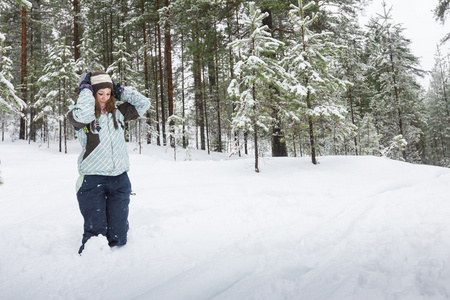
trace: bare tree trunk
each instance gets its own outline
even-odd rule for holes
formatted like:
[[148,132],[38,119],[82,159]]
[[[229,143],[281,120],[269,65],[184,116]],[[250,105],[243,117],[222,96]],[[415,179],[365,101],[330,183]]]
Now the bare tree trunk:
[[79,4],[79,0],[73,0],[74,21],[74,29],[73,33],[74,45],[74,57],[75,63],[79,58],[80,57],[79,50],[79,45],[81,44],[79,36],[79,15],[80,11]]
[[[254,134],[254,138],[255,164],[255,172],[258,173],[260,172],[259,167],[259,162],[258,143],[258,135],[257,131],[258,129],[255,114],[254,116],[253,114],[252,119]],[[254,83],[252,89],[253,97],[254,102],[256,98],[256,92]]]
[[[312,163],[317,165],[316,154],[315,139],[314,134],[313,121],[311,116],[308,116],[309,136],[310,138],[311,154]],[[310,91],[308,90],[307,95],[307,100],[306,98],[308,110],[309,109],[312,109],[311,98]]]
[[244,154],[247,155],[249,154],[248,149],[248,132],[246,128],[243,135],[244,135]]
[[[112,7],[110,7],[109,12],[110,12],[109,27],[109,39],[108,39],[110,46],[110,52],[109,54],[110,60],[108,64],[109,65],[110,65],[114,62],[113,51],[113,41],[114,43],[113,36],[113,18]],[[120,71],[120,66],[119,68],[119,73]],[[105,66],[106,68],[109,66]]]
[[[5,118],[2,111],[0,111],[1,126],[2,134],[2,142],[4,141],[5,137],[5,124],[6,126]],[[1,71],[1,66],[0,69]],[[0,54],[1,56],[1,52]]]
[[[209,92],[209,98],[212,104],[215,99],[217,110],[218,124],[220,124],[220,107],[218,99],[217,87],[216,78],[216,66],[214,60],[213,61],[211,57],[209,57],[207,62],[208,66],[208,70]],[[218,133],[218,140],[219,144],[218,147],[218,151],[221,152],[221,148],[220,144],[221,142],[219,134]],[[219,129],[219,133],[220,133],[220,128],[217,129]],[[206,96],[205,98],[205,103],[206,101]],[[205,110],[206,112],[206,107]],[[208,139],[209,141],[209,136]]]
[[[316,154],[315,140],[314,133],[313,120],[311,116],[308,116],[309,135],[310,139],[311,155],[312,163],[317,165]],[[312,108],[311,93],[309,89],[308,90],[306,98],[307,107],[310,111]],[[305,35],[304,28],[303,25],[301,29],[303,48],[303,52],[306,53],[307,47],[305,39]],[[301,19],[304,20],[303,9],[302,5],[300,5],[301,11]],[[305,79],[305,86],[308,86],[309,80],[308,76]],[[307,57],[304,57],[305,61],[307,61]]]
[[[148,67],[148,62],[147,47],[146,26],[146,19],[144,18],[145,12],[145,1],[143,0],[141,2],[141,13],[143,18],[142,25],[143,36],[144,52],[144,77],[145,95],[148,99],[149,95],[149,88]],[[146,122],[149,126],[150,128],[151,124],[151,116],[149,112],[147,112],[146,117]],[[146,136],[147,144],[151,144],[151,135],[149,131]]]
[[[164,100],[164,91],[163,68],[161,44],[161,32],[159,22],[159,17],[158,20],[157,28],[158,36],[158,41],[159,63],[159,74],[160,86],[161,108],[161,124],[162,128],[163,144],[165,146],[167,141],[166,140],[165,121],[166,123]],[[156,1],[157,6],[157,10],[159,10],[159,0]]]
[[[234,65],[233,52],[230,46],[229,48],[229,63],[230,69],[229,67],[230,73],[230,79],[233,80],[234,78]],[[238,150],[239,158],[241,155],[239,139],[239,134],[236,130],[234,133],[234,148],[240,149]],[[231,22],[231,17],[227,17],[228,37],[228,42],[230,43],[232,42],[231,31],[232,33]],[[232,112],[234,115],[236,108],[236,106],[233,100],[232,103]],[[228,8],[228,3],[227,5],[227,10]],[[239,33],[239,28],[238,30],[238,35]]]
[[[34,119],[36,112],[34,105],[32,105],[29,110],[30,115],[29,122],[29,126],[28,143],[30,144],[33,139],[34,143],[36,140],[36,125]],[[33,46],[34,44],[34,40],[33,27],[32,27],[29,34],[30,38],[30,61],[34,62],[34,50]],[[28,94],[30,95],[29,102],[30,103],[34,103],[34,88],[32,87],[30,92]],[[33,82],[35,81],[33,77],[34,73],[32,71],[29,81]],[[33,18],[33,12],[34,6],[33,6],[30,11],[30,17]]]
[[103,61],[103,65],[106,69],[109,60],[108,57],[108,53],[110,52],[106,49],[108,49],[107,36],[107,29],[105,16],[106,15],[102,14],[102,23],[103,27],[102,40],[103,47],[102,51]]
[[[255,104],[253,106],[253,110],[254,110],[251,117],[253,130],[254,130],[254,142],[255,162],[255,173],[259,173],[259,163],[258,142],[258,130],[257,121],[256,100],[256,90],[255,83],[253,83],[252,86],[252,93],[253,101]],[[255,40],[256,39],[252,38],[252,54],[255,54]],[[255,78],[256,74],[255,70],[253,70],[253,71],[253,75]]]
[[[219,91],[219,77],[217,64],[218,60],[217,56],[216,57],[216,88],[215,95],[216,93],[217,111],[217,118],[218,134],[217,132],[218,140],[218,146],[217,150],[218,152],[222,152],[223,151],[222,142],[222,137],[221,118],[221,107]],[[216,54],[217,55],[217,51]]]
[[299,136],[299,145],[300,157],[303,157],[302,144],[302,139],[300,133]]
[[65,114],[64,116],[63,126],[64,128],[64,142],[65,154],[67,154],[67,118]]
[[210,153],[210,147],[209,132],[208,113],[207,105],[206,86],[205,74],[204,67],[205,69],[204,64],[202,60],[202,67],[201,65],[202,73],[201,71],[202,77],[202,90],[201,95],[203,106],[204,118],[206,133],[206,149],[209,155]]
[[295,135],[294,134],[292,138],[293,144],[294,157],[298,157],[297,156],[295,139]]
[[[172,51],[171,40],[170,25],[169,0],[165,0],[165,5],[167,8],[166,20],[164,28],[165,44],[165,57],[164,55],[165,63],[167,81],[168,101],[168,109],[169,117],[172,117],[174,113],[173,104],[173,91],[172,58]],[[172,119],[169,124],[171,133],[171,137],[170,142],[171,147],[175,147],[174,128],[173,129],[174,123]]]
[[[22,96],[24,101],[26,102],[27,94],[26,80],[27,70],[26,68],[27,64],[27,25],[26,27],[27,13],[26,8],[23,4],[22,8],[21,25],[21,74]],[[25,115],[20,118],[20,124],[19,139],[26,140],[26,111],[24,108],[22,112]]]
[[215,101],[216,106],[217,120],[217,144],[215,150],[222,153],[222,141],[221,122],[220,99],[218,84],[218,60],[217,55],[218,51],[217,46],[217,23],[215,15],[213,21],[214,27],[208,30],[206,38],[207,44],[206,58],[206,62],[208,70],[209,92],[209,100],[212,105]]
[[[351,113],[351,117],[352,123],[355,127],[356,126],[354,118],[354,114],[353,99],[353,95],[351,86],[350,85],[348,89],[350,105]],[[355,152],[356,155],[358,155],[358,145],[356,136],[354,136]]]
[[158,81],[157,60],[157,42],[156,42],[158,38],[156,28],[155,30],[155,54],[153,55],[152,64],[152,72],[154,76],[154,81],[155,101],[155,108],[156,120],[157,140],[157,145],[161,147],[161,132],[160,128],[159,109],[159,100],[158,85]]
[[193,55],[193,66],[194,88],[195,92],[194,93],[197,116],[196,121],[197,119],[197,127],[199,127],[200,133],[200,145],[201,143],[200,150],[206,150],[205,137],[204,107],[202,100],[202,80],[201,71],[202,73],[201,61],[199,52],[200,40],[198,28],[194,28],[195,32],[193,32],[195,41],[195,52]]
[[185,83],[184,64],[184,35],[182,32],[181,37],[181,73],[182,73],[181,77],[182,91],[181,90],[182,96],[182,115],[183,119],[182,134],[182,140],[183,148],[187,148],[188,144],[186,137],[185,118],[185,95],[184,91],[185,87]]

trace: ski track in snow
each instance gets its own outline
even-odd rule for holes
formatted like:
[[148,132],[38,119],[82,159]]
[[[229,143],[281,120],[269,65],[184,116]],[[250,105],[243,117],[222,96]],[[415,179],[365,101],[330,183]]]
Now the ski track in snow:
[[[206,155],[199,151],[191,151],[192,161],[172,162],[173,152],[161,147],[145,146],[142,155],[136,155],[134,144],[129,144],[131,169],[129,173],[136,196],[131,197],[129,243],[121,248],[109,248],[104,237],[91,238],[82,256],[77,255],[82,233],[82,221],[75,195],[76,161],[80,148],[75,142],[69,142],[69,154],[58,153],[54,143],[49,149],[44,145],[0,142],[0,172],[5,184],[0,187],[0,299],[305,299],[450,299],[450,169],[415,165],[374,157],[321,157],[319,165],[313,166],[307,158],[262,158],[261,174],[253,173],[251,157],[227,159],[225,154]],[[189,155],[180,150],[176,157],[180,160]]]

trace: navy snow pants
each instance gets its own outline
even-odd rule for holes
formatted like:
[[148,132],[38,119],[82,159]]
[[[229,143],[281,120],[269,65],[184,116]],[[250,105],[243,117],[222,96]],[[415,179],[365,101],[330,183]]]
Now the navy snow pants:
[[85,175],[81,186],[77,193],[77,197],[81,213],[84,219],[84,232],[79,253],[83,251],[85,243],[93,236],[103,235],[107,238],[109,246],[116,246],[125,245],[127,241],[128,221],[129,206],[131,190],[131,184],[126,172],[118,176]]

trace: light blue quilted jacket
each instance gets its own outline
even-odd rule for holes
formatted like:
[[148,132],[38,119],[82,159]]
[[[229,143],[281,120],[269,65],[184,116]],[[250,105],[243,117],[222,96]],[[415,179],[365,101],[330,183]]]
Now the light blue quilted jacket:
[[144,96],[132,88],[125,87],[121,97],[121,102],[116,102],[117,109],[115,115],[119,127],[116,131],[112,113],[102,114],[97,118],[95,116],[95,100],[91,90],[85,88],[80,93],[76,103],[72,106],[68,114],[69,122],[74,126],[77,131],[77,137],[83,149],[78,159],[78,170],[80,175],[99,175],[116,176],[129,171],[129,161],[124,134],[124,128],[125,122],[144,115],[150,106],[149,100]]

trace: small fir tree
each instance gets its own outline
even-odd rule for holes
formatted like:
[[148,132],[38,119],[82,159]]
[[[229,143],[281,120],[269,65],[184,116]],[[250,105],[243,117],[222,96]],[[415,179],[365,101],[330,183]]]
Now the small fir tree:
[[17,96],[15,88],[11,82],[13,77],[11,72],[13,63],[11,59],[6,56],[6,52],[12,48],[4,45],[5,40],[5,36],[0,32],[0,110],[4,113],[13,113],[18,115],[22,115],[22,111],[26,106],[25,102],[21,98]]
[[269,86],[276,86],[282,88],[280,77],[284,70],[272,56],[266,54],[276,52],[279,47],[283,45],[279,40],[272,38],[267,26],[261,26],[262,20],[267,17],[268,13],[261,13],[256,7],[254,2],[249,2],[247,13],[242,16],[242,24],[245,29],[245,33],[243,37],[231,43],[229,46],[242,55],[234,67],[236,78],[231,81],[228,90],[229,94],[235,97],[235,112],[232,118],[232,129],[234,133],[241,129],[253,132],[255,157],[255,172],[259,172],[258,155],[258,127],[268,131],[270,126],[273,122],[272,117],[268,109],[270,106],[267,95]]
[[40,108],[41,113],[37,115],[37,118],[44,118],[47,122],[49,118],[53,119],[59,124],[59,151],[62,152],[62,142],[64,139],[65,153],[67,153],[67,120],[66,116],[69,105],[71,105],[75,96],[75,92],[79,78],[78,74],[75,73],[76,65],[73,57],[72,48],[65,43],[65,38],[60,37],[58,33],[54,33],[58,42],[50,51],[49,61],[44,68],[44,74],[38,81],[41,88],[37,96],[38,100],[36,103],[36,107]]

